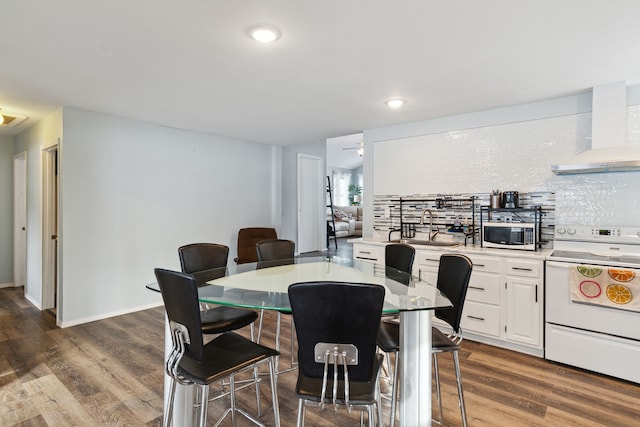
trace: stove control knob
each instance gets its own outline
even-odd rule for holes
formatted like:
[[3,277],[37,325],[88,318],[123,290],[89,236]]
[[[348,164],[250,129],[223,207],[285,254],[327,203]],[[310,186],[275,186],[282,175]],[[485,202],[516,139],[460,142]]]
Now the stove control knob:
[[[560,234],[561,235],[565,234],[566,230],[563,228],[558,228],[557,230],[557,234]],[[639,233],[640,235],[640,232]]]
[[569,228],[567,231],[568,234],[570,235],[574,235],[576,232],[576,230],[572,228]]

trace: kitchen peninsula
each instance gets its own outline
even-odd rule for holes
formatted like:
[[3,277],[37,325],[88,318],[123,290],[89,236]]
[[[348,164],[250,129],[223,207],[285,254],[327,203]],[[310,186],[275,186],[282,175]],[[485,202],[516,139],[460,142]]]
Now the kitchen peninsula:
[[[537,251],[528,251],[504,249],[483,248],[478,244],[462,244],[455,246],[443,246],[413,245],[417,251],[412,274],[432,283],[436,283],[439,258],[444,253],[463,253],[471,259],[474,265],[463,313],[462,326],[465,338],[541,357],[544,355],[543,337],[544,325],[543,321],[544,293],[544,259],[551,253],[551,249],[541,249]],[[384,248],[390,242],[382,237],[351,239],[353,246],[353,258],[384,266]],[[445,326],[434,317],[433,322],[434,326]]]

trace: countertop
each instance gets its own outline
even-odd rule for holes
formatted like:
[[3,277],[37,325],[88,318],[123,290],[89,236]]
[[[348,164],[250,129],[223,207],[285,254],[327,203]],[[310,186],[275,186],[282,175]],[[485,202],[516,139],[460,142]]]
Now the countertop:
[[[416,250],[440,252],[453,252],[492,256],[499,256],[536,259],[537,260],[544,260],[554,249],[540,249],[536,251],[532,251],[511,249],[483,248],[478,244],[473,245],[469,244],[467,246],[463,245],[450,247],[418,245],[413,245]],[[364,244],[380,246],[385,246],[390,243],[386,240],[377,238],[364,237],[362,238],[355,238],[347,240],[349,243],[358,244]]]

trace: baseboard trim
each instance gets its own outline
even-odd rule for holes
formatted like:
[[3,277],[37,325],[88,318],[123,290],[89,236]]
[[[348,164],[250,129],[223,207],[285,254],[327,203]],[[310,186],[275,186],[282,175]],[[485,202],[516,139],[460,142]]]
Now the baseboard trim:
[[105,319],[122,315],[145,310],[158,307],[163,306],[163,302],[159,302],[141,306],[139,306],[123,310],[119,310],[107,313],[100,314],[95,316],[91,316],[83,318],[67,321],[61,322],[58,318],[58,327],[64,328],[82,324]]
[[5,288],[14,287],[14,283],[12,282],[7,282],[5,283],[0,283],[0,288]]
[[26,292],[25,291],[25,296],[24,294],[25,299],[33,305],[39,310],[42,310],[41,304],[32,297]]

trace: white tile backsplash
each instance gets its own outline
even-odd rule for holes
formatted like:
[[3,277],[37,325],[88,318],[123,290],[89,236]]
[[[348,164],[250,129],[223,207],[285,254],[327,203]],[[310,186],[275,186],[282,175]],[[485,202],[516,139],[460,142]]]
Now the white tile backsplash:
[[[553,192],[556,196],[555,224],[640,226],[640,172],[629,172],[556,176],[550,170],[550,165],[566,162],[576,154],[590,148],[591,113],[571,115],[433,134],[376,142],[374,146],[374,195],[400,195],[478,193],[487,193],[494,189],[528,192]],[[640,148],[640,105],[627,108],[627,145]]]

